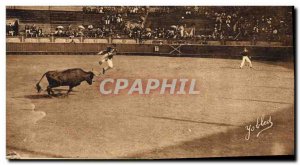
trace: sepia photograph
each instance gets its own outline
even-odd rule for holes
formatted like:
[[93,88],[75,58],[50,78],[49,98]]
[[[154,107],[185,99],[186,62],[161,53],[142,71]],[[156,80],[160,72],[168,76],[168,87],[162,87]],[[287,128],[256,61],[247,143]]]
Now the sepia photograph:
[[11,160],[69,159],[90,160],[159,160],[237,158],[267,158],[271,160],[278,158],[295,159],[295,108],[296,68],[295,47],[295,6],[129,6],[17,6],[7,6],[6,11],[6,114],[6,159]]

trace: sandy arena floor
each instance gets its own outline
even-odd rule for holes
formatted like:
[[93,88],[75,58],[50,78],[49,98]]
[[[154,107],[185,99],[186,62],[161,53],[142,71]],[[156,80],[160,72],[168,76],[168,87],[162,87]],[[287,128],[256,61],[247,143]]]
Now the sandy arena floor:
[[[101,71],[98,62],[99,56],[43,55],[38,56],[30,55],[7,55],[7,62],[7,154],[23,158],[108,158],[112,159],[127,158],[171,158],[194,157],[244,156],[255,155],[279,155],[294,154],[294,70],[275,63],[265,63],[253,61],[254,69],[245,68],[239,69],[240,60],[199,58],[162,57],[142,56],[117,56],[113,59],[115,68],[97,78],[126,78],[133,80],[137,78],[146,79],[150,78],[163,79],[184,78],[197,79],[197,86],[200,91],[200,95],[164,95],[154,94],[146,96],[129,96],[125,95],[105,96],[101,95],[98,90],[99,86],[98,80],[91,86],[84,82],[79,86],[67,97],[49,97],[46,92],[36,93],[34,86],[45,72],[51,70],[61,70],[69,68],[82,68],[87,71],[92,69]],[[255,125],[257,118],[263,116],[272,118],[273,126],[256,137],[258,131],[251,134],[250,140],[244,140],[247,132],[245,127],[250,124]],[[67,92],[67,88],[63,87],[54,91],[63,93]],[[47,85],[44,79],[41,85],[44,90]]]

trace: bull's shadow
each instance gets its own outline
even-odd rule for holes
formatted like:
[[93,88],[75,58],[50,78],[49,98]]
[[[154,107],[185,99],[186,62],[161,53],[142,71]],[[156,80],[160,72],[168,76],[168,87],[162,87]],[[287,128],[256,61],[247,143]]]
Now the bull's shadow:
[[[70,93],[67,95],[66,91],[67,93],[68,89],[53,89],[53,90],[55,93],[51,95],[51,96],[45,93],[46,94],[40,94],[26,95],[23,97],[30,99],[44,99],[59,98],[64,98],[68,96],[69,95],[75,95],[71,93]],[[72,90],[72,92],[78,92],[73,90]]]
[[[69,89],[56,88],[51,89],[55,92],[60,92],[58,93],[64,92],[65,94],[68,90]],[[71,93],[76,92],[78,92],[73,89],[71,92]],[[62,93],[62,94],[63,94],[64,93]],[[69,93],[69,95],[70,95],[70,94]]]

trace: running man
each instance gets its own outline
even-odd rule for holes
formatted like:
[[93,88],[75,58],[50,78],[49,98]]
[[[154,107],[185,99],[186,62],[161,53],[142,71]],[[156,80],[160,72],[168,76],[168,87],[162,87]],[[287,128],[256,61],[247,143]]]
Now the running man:
[[250,67],[251,68],[252,68],[252,64],[250,58],[248,57],[249,55],[249,53],[246,47],[245,46],[243,52],[241,52],[242,57],[243,56],[241,65],[240,66],[241,70],[242,69],[245,63],[245,61],[249,63]]
[[100,61],[99,60],[99,65],[101,65],[105,62],[107,62],[108,66],[102,69],[102,74],[105,74],[106,71],[113,68],[113,63],[112,59],[114,55],[115,55],[117,51],[116,52],[115,44],[112,46],[107,47],[107,49],[103,51],[101,51],[97,54],[99,55],[103,55]]

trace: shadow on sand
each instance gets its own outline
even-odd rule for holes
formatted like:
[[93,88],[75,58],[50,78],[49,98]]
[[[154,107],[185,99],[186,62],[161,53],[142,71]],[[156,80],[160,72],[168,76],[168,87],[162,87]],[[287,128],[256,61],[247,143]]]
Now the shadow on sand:
[[[43,94],[38,94],[28,95],[24,95],[25,98],[30,99],[50,99],[54,97],[55,98],[63,98],[68,96],[69,95],[75,95],[71,93],[78,92],[73,90],[72,91],[72,92],[67,95],[67,93],[68,89],[51,89],[56,93],[50,96],[47,93]],[[40,93],[46,92],[47,91],[44,91]]]
[[61,97],[65,94],[60,93],[56,93],[58,94],[55,94],[51,96],[47,94],[40,94],[28,95],[23,96],[28,99],[50,99],[54,97]]
[[292,155],[286,159],[295,160],[294,135],[294,106],[271,114],[274,125],[271,129],[265,131],[258,137],[256,137],[257,131],[253,132],[250,140],[245,140],[245,136],[247,133],[245,126],[251,124],[255,125],[256,121],[251,122],[241,126],[227,131],[214,134],[206,137],[198,138],[172,145],[141,152],[131,154],[120,158],[135,159],[139,158],[148,159],[155,159],[186,158],[200,158],[217,157],[221,158],[227,157],[246,156]]
[[64,93],[56,93],[52,95],[51,96],[47,94],[38,94],[28,95],[24,95],[25,98],[30,99],[45,99],[60,98],[64,98],[68,97],[68,95],[73,95],[75,94],[71,94],[71,93],[67,95],[68,94]]

